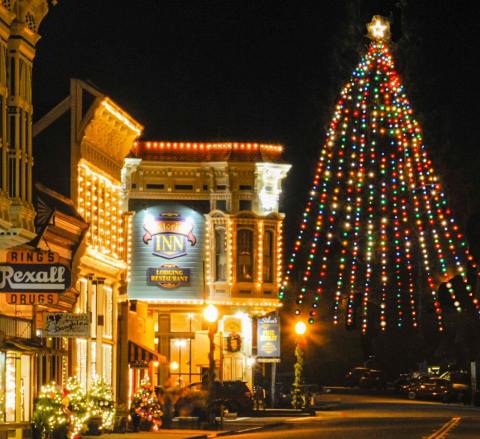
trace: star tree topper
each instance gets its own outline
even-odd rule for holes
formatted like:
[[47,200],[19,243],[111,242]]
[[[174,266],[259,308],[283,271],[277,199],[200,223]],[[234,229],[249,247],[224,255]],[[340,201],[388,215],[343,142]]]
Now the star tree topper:
[[378,41],[385,41],[389,40],[390,36],[390,24],[388,20],[381,16],[374,15],[371,22],[367,24],[368,35],[371,40]]

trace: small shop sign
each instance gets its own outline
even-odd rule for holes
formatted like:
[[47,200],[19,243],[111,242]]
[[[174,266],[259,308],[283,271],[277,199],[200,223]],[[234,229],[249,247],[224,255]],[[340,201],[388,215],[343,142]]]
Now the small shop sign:
[[7,253],[7,262],[0,264],[0,293],[60,293],[70,288],[71,284],[71,272],[69,267],[60,263],[57,254],[49,251],[27,250],[14,250]]
[[89,319],[89,315],[85,313],[81,314],[59,312],[57,313],[46,313],[45,322],[45,336],[50,337],[88,337],[90,334]]
[[266,316],[258,319],[257,324],[257,361],[262,362],[280,362],[280,326],[279,317],[275,315],[270,316]]

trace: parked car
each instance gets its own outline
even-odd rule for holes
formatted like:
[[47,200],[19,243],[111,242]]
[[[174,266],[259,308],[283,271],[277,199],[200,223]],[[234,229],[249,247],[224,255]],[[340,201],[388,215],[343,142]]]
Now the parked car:
[[386,380],[385,373],[380,370],[369,370],[361,375],[359,382],[360,387],[365,389],[369,389],[386,390]]
[[448,400],[451,390],[450,381],[436,377],[422,377],[413,381],[407,388],[407,395],[409,399],[432,399],[446,401]]
[[[250,414],[253,410],[254,404],[253,395],[247,384],[245,382],[238,380],[224,382],[216,381],[214,385],[215,393],[214,399],[219,403],[221,402],[228,411],[237,413],[241,415],[245,415]],[[188,386],[193,391],[204,392],[208,391],[208,387],[206,383],[193,383]]]
[[440,375],[440,378],[444,379],[450,382],[450,393],[448,397],[446,402],[466,402],[467,399],[469,399],[470,391],[470,377],[467,371],[448,371]]
[[402,374],[400,374],[391,384],[393,388],[396,392],[402,393],[406,392],[408,387],[411,383],[412,382],[412,378],[410,374],[406,373]]
[[345,381],[347,386],[352,387],[359,386],[359,385],[361,378],[371,370],[370,368],[362,367],[356,367],[352,369],[346,374]]

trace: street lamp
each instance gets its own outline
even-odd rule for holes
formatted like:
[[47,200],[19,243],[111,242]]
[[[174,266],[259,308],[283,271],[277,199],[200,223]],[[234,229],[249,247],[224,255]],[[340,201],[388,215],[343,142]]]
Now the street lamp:
[[203,313],[205,321],[208,323],[209,349],[209,353],[208,358],[209,362],[208,375],[208,407],[209,425],[215,425],[214,393],[215,366],[214,359],[214,353],[215,347],[214,342],[214,338],[216,331],[219,314],[218,310],[212,303],[205,308]]
[[296,409],[300,409],[304,407],[305,403],[305,396],[303,393],[301,386],[303,383],[303,368],[304,356],[303,349],[304,337],[307,331],[307,325],[301,320],[296,322],[294,329],[297,336],[296,338],[295,355],[296,361],[294,367],[294,381],[292,387],[292,406]]
[[303,336],[306,332],[307,328],[306,324],[302,321],[298,321],[295,325],[295,333],[300,336]]

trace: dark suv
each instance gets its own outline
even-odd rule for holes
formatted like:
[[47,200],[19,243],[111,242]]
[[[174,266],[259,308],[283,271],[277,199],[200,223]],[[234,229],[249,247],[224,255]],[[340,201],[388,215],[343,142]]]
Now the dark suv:
[[345,381],[346,385],[350,387],[360,386],[360,381],[364,375],[368,374],[371,370],[370,368],[362,367],[356,367],[352,369],[346,374]]
[[[217,402],[217,404],[221,402],[228,411],[237,413],[240,415],[252,414],[254,402],[253,399],[253,394],[245,382],[238,380],[234,381],[223,381],[223,384],[219,381],[215,381],[214,390],[215,388],[215,396],[214,398]],[[203,392],[208,391],[208,384],[204,383],[193,383],[188,386],[193,391],[201,391]]]
[[369,389],[386,390],[386,382],[385,373],[380,370],[370,370],[362,374],[360,378],[358,383],[360,387],[365,389]]

